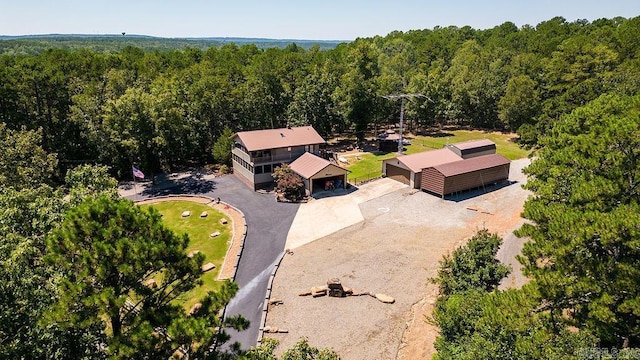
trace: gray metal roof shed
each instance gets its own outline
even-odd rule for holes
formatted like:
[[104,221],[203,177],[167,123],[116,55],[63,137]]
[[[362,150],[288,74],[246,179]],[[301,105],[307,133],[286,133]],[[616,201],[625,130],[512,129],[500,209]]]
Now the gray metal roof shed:
[[459,156],[464,159],[480,156],[492,154],[496,153],[496,144],[490,140],[486,139],[481,139],[477,140],[474,140],[447,145],[448,148]]

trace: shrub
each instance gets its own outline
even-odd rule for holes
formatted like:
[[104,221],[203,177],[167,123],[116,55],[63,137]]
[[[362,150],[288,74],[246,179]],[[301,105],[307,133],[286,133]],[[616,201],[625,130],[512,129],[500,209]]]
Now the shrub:
[[282,166],[275,169],[273,175],[276,180],[276,185],[279,191],[281,191],[286,199],[293,201],[299,201],[304,195],[304,184],[302,178],[294,172],[288,164],[283,164]]

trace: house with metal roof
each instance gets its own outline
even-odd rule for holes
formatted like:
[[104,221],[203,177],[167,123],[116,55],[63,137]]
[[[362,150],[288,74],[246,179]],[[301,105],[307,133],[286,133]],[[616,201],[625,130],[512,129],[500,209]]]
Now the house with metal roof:
[[301,127],[294,127],[238,132],[233,137],[232,159],[234,174],[253,189],[263,188],[273,183],[272,171],[284,163],[289,164],[307,152],[316,155],[320,154],[320,146],[326,143],[311,125]]

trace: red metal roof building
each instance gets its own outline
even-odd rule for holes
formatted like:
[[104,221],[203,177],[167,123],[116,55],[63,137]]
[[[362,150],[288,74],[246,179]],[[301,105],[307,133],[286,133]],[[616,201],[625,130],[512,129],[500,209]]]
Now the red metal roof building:
[[325,140],[320,136],[312,126],[302,126],[300,127],[295,127],[272,129],[268,129],[240,132],[236,133],[235,136],[244,146],[249,151],[254,151],[293,147],[297,147],[314,144],[324,144]]
[[480,139],[478,140],[474,140],[447,145],[447,148],[455,153],[459,156],[464,159],[496,153],[496,144],[488,139]]

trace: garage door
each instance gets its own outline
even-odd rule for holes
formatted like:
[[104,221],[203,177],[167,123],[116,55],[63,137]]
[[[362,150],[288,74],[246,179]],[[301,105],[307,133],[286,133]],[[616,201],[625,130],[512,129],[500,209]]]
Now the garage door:
[[410,181],[410,170],[404,169],[393,165],[387,164],[386,167],[386,175],[387,177],[408,185],[409,185]]

